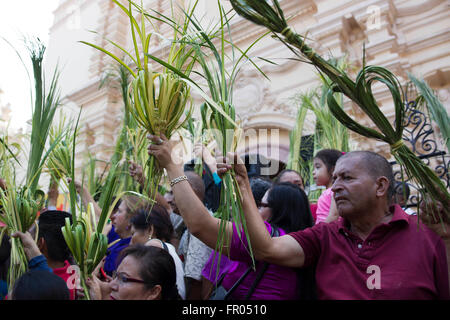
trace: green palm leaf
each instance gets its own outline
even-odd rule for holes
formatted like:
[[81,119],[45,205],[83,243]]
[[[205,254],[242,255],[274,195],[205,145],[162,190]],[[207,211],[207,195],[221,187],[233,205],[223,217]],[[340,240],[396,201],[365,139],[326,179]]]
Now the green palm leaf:
[[[305,43],[305,38],[289,27],[277,0],[264,1],[252,0],[230,0],[233,7],[239,15],[259,25],[266,27],[292,49],[298,50],[299,54],[311,63],[334,83],[328,91],[327,98],[328,106],[335,117],[348,128],[362,135],[387,142],[391,147],[391,152],[396,159],[404,168],[409,177],[417,183],[421,189],[429,192],[433,200],[443,200],[447,202],[450,198],[450,194],[438,177],[408,148],[402,143],[402,135],[405,112],[405,106],[404,95],[400,84],[396,77],[387,69],[377,66],[366,66],[364,61],[362,70],[358,74],[354,82],[347,75],[325,60]],[[362,126],[349,117],[338,104],[334,97],[334,92],[340,92],[356,103],[359,107],[373,122],[379,131]],[[385,85],[391,93],[395,108],[394,127],[380,110],[373,95],[371,87],[374,82],[379,82]],[[450,218],[450,209],[446,213]],[[444,194],[445,200],[440,196]]]

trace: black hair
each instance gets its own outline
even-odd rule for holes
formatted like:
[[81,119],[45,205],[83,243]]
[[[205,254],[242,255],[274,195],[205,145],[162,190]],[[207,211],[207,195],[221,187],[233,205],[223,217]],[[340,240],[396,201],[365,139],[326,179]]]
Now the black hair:
[[[310,206],[306,193],[298,186],[292,183],[284,182],[273,186],[269,193],[267,202],[272,211],[272,215],[268,222],[273,226],[281,228],[287,233],[306,229],[314,225],[313,217],[311,213]],[[311,266],[298,269],[297,274],[299,292],[298,296],[300,300],[313,300],[317,299],[315,280],[315,266]]]
[[140,209],[137,211],[137,215],[135,215],[130,219],[130,223],[134,226],[135,229],[142,230],[146,230],[153,226],[156,238],[161,240],[165,242],[170,242],[174,234],[174,229],[170,217],[165,208],[155,203],[152,208],[150,212],[145,209]]
[[268,189],[270,189],[272,185],[272,183],[269,179],[261,177],[253,177],[249,179],[250,185],[254,199],[258,207],[260,206],[261,201]]
[[324,163],[327,168],[328,173],[331,175],[333,174],[333,170],[335,166],[338,159],[343,155],[342,151],[341,151],[334,149],[323,149],[319,151],[318,151],[315,156],[314,158],[318,158],[319,159]]
[[[216,212],[219,207],[220,201],[220,193],[222,183],[217,185],[214,181],[213,174],[208,166],[203,162],[202,165],[203,170],[201,178],[203,183],[204,193],[203,202],[206,207],[213,212]],[[184,173],[190,172],[194,172],[195,166],[195,160],[192,160],[184,165]],[[187,174],[188,178],[189,180],[189,176]]]
[[314,223],[312,216],[308,199],[304,191],[299,187],[291,183],[285,182],[273,186],[268,195],[267,204],[271,208],[272,214],[268,221],[271,224],[283,229],[287,233],[305,229],[305,228],[312,227]]
[[46,245],[48,258],[55,261],[62,262],[71,259],[71,253],[67,245],[62,233],[61,229],[65,224],[65,219],[68,218],[72,224],[72,215],[68,212],[56,210],[50,210],[41,213],[38,220],[39,231],[38,234],[38,238],[44,238]]
[[251,153],[253,154],[246,154],[243,156],[241,158],[244,163],[247,170],[247,174],[249,178],[261,176],[262,174],[263,169],[267,169],[271,167],[271,160],[265,157],[265,156],[261,154],[257,154]]
[[69,290],[65,281],[55,274],[46,270],[30,270],[21,276],[15,283],[12,293],[12,300],[70,300],[70,295]]
[[171,255],[166,250],[153,246],[133,245],[128,247],[121,252],[121,260],[128,256],[134,257],[139,262],[138,271],[139,275],[144,282],[147,289],[151,289],[156,285],[160,285],[162,289],[161,292],[161,300],[181,300],[176,283],[176,272],[175,263]]

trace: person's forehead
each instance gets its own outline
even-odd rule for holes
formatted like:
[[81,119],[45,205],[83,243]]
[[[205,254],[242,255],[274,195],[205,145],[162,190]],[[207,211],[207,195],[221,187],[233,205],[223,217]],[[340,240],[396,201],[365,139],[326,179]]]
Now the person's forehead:
[[322,161],[323,160],[317,157],[316,157],[314,158],[313,159],[313,163],[316,164],[320,164],[324,165],[324,162]]
[[117,270],[118,272],[122,272],[125,273],[129,276],[137,275],[138,271],[138,261],[133,256],[127,255],[122,261],[119,266]]
[[289,180],[300,180],[300,176],[295,172],[289,171],[291,172],[288,172],[284,173],[280,180],[284,181]]
[[335,174],[343,172],[349,172],[368,173],[368,169],[364,162],[364,158],[358,155],[349,156],[351,155],[344,157],[342,157],[337,161],[334,172]]

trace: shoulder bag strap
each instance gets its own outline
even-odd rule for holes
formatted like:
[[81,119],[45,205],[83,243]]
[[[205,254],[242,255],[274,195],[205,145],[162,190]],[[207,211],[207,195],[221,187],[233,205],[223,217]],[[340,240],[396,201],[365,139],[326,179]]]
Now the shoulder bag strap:
[[246,271],[235,283],[227,292],[225,296],[224,300],[227,300],[231,294],[240,284],[244,279],[250,272],[252,269],[251,265]]
[[[258,284],[262,278],[270,263],[264,262],[263,266],[258,274],[255,279],[251,287],[245,297],[245,300],[248,300],[252,295]],[[278,237],[279,235],[279,231],[277,227],[271,226],[271,237]]]
[[[240,284],[244,279],[250,272],[252,269],[251,265],[246,271],[245,273],[241,275],[241,276],[233,285],[227,292],[224,298],[224,300],[227,300],[231,294]],[[225,273],[221,275],[221,276],[215,287],[219,287],[222,283],[226,275],[226,273]]]
[[[264,263],[263,267],[260,271],[248,292],[245,299],[248,299],[252,294],[263,275],[268,267],[269,263]],[[231,294],[240,284],[244,279],[252,270],[252,266],[250,266],[246,271],[235,283],[227,292],[225,296],[224,300],[227,300]],[[277,228],[272,226],[271,227],[271,237],[278,236],[279,232]],[[220,282],[216,285],[219,286],[223,280],[225,276],[224,274],[219,281]]]

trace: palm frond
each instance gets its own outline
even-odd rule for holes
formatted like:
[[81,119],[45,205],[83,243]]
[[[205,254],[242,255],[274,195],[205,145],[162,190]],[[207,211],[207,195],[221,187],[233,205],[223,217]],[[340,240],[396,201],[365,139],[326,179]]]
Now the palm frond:
[[426,103],[426,107],[430,112],[433,121],[435,121],[438,126],[448,152],[450,151],[450,118],[446,110],[439,99],[425,81],[426,80],[416,78],[413,74],[408,74],[409,78],[419,91],[420,94]]
[[[367,137],[384,141],[391,146],[391,152],[394,157],[404,168],[409,177],[419,185],[421,189],[429,192],[433,200],[442,200],[442,194],[445,198],[444,203],[450,199],[450,194],[436,174],[428,167],[407,147],[403,143],[402,138],[405,109],[404,93],[398,79],[387,69],[377,66],[366,66],[364,53],[363,69],[358,73],[355,81],[351,80],[347,74],[326,61],[305,43],[305,37],[298,34],[288,25],[280,6],[277,0],[264,1],[252,0],[230,0],[233,7],[239,15],[257,24],[267,28],[278,36],[285,43],[296,49],[306,59],[330,79],[332,83],[327,93],[327,100],[328,106],[335,117],[350,130]],[[354,102],[372,121],[379,131],[361,125],[346,114],[335,98],[334,93],[342,93]],[[395,117],[393,126],[381,111],[377,104],[372,91],[372,85],[377,82],[386,86],[390,92],[394,103]],[[450,218],[450,209],[446,213]]]

